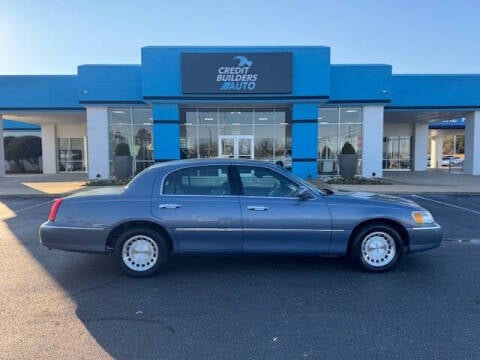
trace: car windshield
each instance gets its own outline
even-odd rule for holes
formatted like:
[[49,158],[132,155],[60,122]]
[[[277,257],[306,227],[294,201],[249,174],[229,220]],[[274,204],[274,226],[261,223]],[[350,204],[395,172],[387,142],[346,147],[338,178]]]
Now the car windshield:
[[320,180],[318,182],[319,187],[317,187],[300,177],[290,172],[283,168],[278,169],[287,174],[291,177],[297,182],[304,186],[316,194],[326,195],[330,195],[334,193],[334,189],[331,187],[326,183]]

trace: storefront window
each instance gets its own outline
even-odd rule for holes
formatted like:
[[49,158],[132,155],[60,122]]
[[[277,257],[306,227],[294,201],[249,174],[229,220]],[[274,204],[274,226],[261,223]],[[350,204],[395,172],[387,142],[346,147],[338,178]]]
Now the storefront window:
[[151,108],[109,108],[109,128],[110,148],[111,174],[115,176],[115,170],[113,167],[113,158],[119,143],[124,143],[128,144],[130,155],[132,158],[132,175],[137,174],[154,163],[153,158],[153,142],[152,129],[153,125]]
[[291,127],[288,116],[288,111],[280,109],[226,108],[201,108],[197,109],[184,109],[181,113],[180,140],[181,158],[209,158],[214,157],[237,158],[254,158],[273,162],[285,156],[285,152],[291,148]]
[[412,137],[408,136],[393,136],[389,137],[385,137],[383,141],[383,169],[388,170],[411,170],[412,166],[411,151]]
[[58,164],[58,172],[64,172],[85,171],[86,167],[84,159],[84,149],[83,138],[57,138],[57,148],[58,154],[57,158]]
[[272,125],[258,125],[255,129],[255,158],[261,160],[265,160],[274,159],[275,135],[272,131]]
[[208,126],[198,126],[198,139],[199,149],[198,154],[200,158],[204,158],[217,157],[218,155],[218,127],[216,126],[206,125]]
[[358,167],[358,171],[360,171],[362,155],[362,108],[319,108],[318,117],[318,172],[324,174],[336,174],[339,172],[338,161],[338,157],[344,144],[348,141],[354,147],[359,159]]

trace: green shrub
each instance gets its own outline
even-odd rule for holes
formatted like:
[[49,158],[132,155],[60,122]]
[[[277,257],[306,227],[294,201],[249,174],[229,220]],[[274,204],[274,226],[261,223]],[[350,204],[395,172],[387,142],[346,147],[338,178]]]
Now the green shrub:
[[346,142],[345,142],[342,148],[341,153],[341,154],[346,155],[354,155],[356,153],[354,147],[348,141]]
[[130,148],[128,144],[123,142],[118,144],[117,144],[115,148],[115,153],[114,151],[115,156],[129,156],[131,155],[130,150]]
[[98,179],[88,180],[85,185],[88,186],[123,186],[128,184],[132,178],[131,177],[127,179],[121,179],[113,177],[105,179]]
[[366,178],[358,176],[352,177],[351,178],[338,176],[332,176],[334,177],[325,178],[324,180],[327,184],[348,185],[391,185],[391,183],[382,179],[376,178]]

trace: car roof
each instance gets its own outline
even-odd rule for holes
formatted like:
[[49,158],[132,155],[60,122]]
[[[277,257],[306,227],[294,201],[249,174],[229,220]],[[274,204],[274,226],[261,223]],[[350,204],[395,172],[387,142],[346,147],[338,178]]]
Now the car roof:
[[159,172],[167,172],[174,171],[178,169],[181,169],[186,166],[194,166],[198,165],[202,166],[209,165],[222,165],[226,166],[231,165],[254,165],[266,167],[273,169],[279,169],[278,165],[266,161],[237,159],[205,158],[207,159],[193,159],[175,160],[158,163],[149,167],[136,176],[125,189],[125,195],[133,194],[136,196],[147,196],[151,195],[151,184],[155,179]]
[[246,159],[232,159],[210,158],[205,158],[203,159],[192,159],[174,160],[155,164],[150,168],[181,167],[191,165],[250,165],[265,166],[273,168],[279,167],[274,164],[267,161],[263,161]]

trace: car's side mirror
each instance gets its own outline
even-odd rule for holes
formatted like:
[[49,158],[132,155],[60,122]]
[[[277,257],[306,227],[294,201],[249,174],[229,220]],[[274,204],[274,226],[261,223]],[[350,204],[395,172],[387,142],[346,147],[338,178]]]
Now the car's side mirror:
[[300,186],[297,191],[297,195],[300,200],[305,200],[312,199],[313,197],[312,193],[309,190],[309,189],[304,186]]

